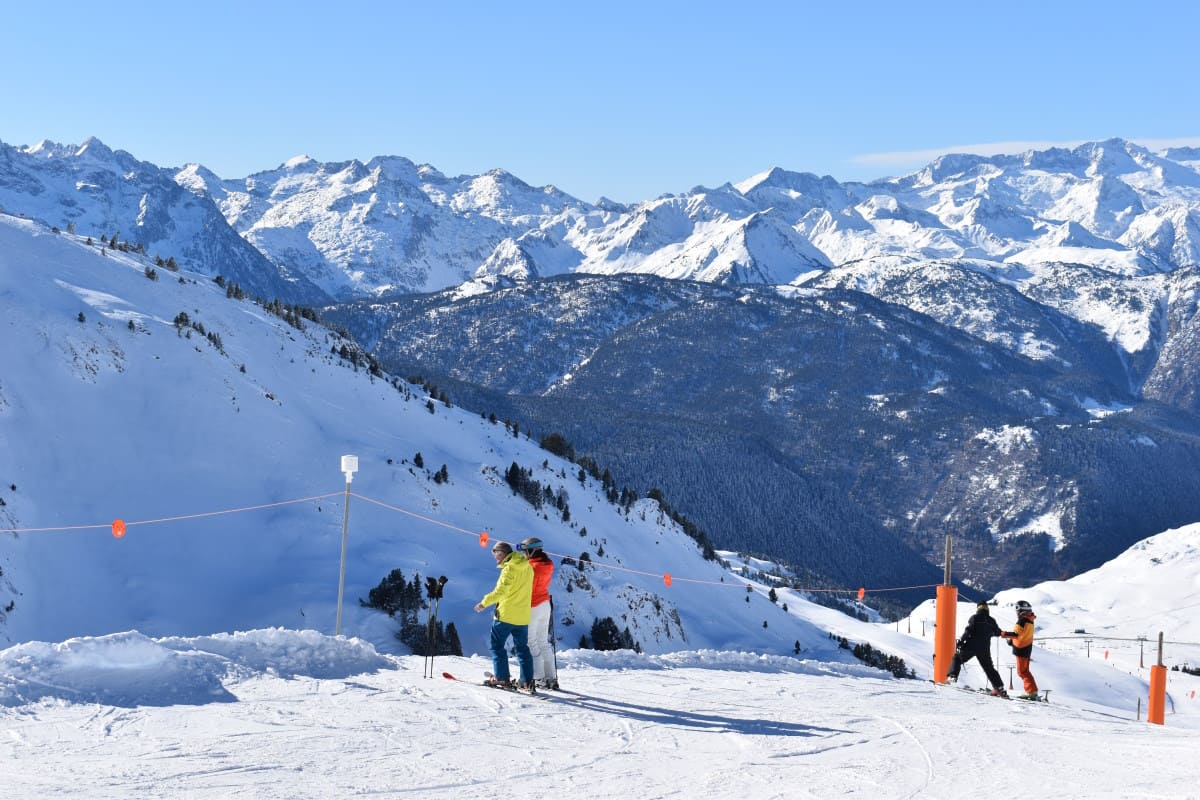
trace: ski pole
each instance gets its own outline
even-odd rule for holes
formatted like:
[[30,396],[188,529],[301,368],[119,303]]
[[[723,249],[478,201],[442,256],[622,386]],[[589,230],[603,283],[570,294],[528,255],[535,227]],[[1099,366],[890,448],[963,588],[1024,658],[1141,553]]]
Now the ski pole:
[[426,645],[423,663],[423,676],[427,678],[432,677],[432,671],[433,663],[432,659],[434,632],[434,622],[436,611],[436,601],[430,603],[430,609],[427,619],[427,628]]
[[435,577],[428,576],[426,582],[426,591],[429,602],[428,606],[429,610],[427,617],[426,638],[425,642],[426,646],[423,655],[423,677],[432,677],[432,669],[433,663],[432,658],[434,639],[434,622],[436,614],[436,608],[437,586]]
[[550,611],[550,615],[549,632],[553,658],[555,674],[557,680],[558,669],[556,647],[556,641],[554,633],[554,616],[553,597],[549,595]]
[[444,586],[448,579],[444,575],[435,580],[431,575],[426,582],[427,595],[430,600],[430,611],[427,622],[426,660],[427,664],[425,677],[433,677],[434,673],[433,666],[438,642],[437,631],[437,613],[444,590]]
[[434,677],[434,671],[433,666],[440,639],[439,635],[440,623],[438,619],[438,611],[440,604],[440,596],[434,600],[433,624],[431,630],[431,638],[429,650],[430,668],[430,677]]

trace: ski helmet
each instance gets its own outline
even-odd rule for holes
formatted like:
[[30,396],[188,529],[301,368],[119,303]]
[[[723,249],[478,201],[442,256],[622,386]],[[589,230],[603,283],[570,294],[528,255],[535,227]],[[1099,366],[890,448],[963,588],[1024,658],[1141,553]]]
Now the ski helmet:
[[511,545],[504,541],[497,541],[491,549],[493,553],[501,553],[507,556],[509,554],[513,551]]
[[1016,610],[1019,614],[1033,611],[1030,603],[1024,600],[1021,600],[1016,603]]
[[521,542],[518,548],[523,551],[529,552],[542,549],[543,545],[542,541],[536,537],[529,537]]
[[981,602],[977,604],[977,612],[986,614],[990,614],[990,608],[986,602]]

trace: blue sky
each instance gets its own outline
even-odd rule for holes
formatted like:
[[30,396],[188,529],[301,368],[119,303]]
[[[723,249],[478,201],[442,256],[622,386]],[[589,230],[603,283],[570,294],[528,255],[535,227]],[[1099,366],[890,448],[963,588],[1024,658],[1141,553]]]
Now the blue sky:
[[212,2],[177,4],[123,0],[97,5],[70,0],[43,7],[29,2],[5,8],[0,36],[0,141],[21,146],[45,139],[76,144],[91,136],[164,167],[198,161],[225,178],[243,177],[302,154],[327,162],[398,154],[456,176],[503,168],[535,186],[550,183],[586,201],[603,196],[626,202],[741,180],[772,166],[859,181],[909,172],[944,151],[1004,152],[1120,136],[1140,141],[1200,140],[1200,96],[1195,83],[1200,3],[1148,1],[1119,7],[1091,2],[804,2],[493,2]]

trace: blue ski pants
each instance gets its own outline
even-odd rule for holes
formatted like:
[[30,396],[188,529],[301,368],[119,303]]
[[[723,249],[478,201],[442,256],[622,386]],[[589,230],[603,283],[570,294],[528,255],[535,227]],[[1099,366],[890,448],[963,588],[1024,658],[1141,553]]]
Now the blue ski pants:
[[497,679],[506,680],[510,678],[508,654],[505,647],[508,639],[512,638],[519,665],[521,683],[530,683],[533,679],[533,660],[528,644],[528,625],[515,625],[494,619],[491,627],[490,646],[493,662],[493,673]]

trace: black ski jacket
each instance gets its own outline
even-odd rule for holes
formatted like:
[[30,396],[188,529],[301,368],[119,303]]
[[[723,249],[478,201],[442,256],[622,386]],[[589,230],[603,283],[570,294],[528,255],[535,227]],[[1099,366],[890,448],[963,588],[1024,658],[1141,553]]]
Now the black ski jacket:
[[958,648],[965,653],[977,654],[981,652],[989,652],[991,638],[1001,636],[1001,631],[998,625],[989,613],[980,611],[972,615],[969,619],[962,635],[958,641]]

